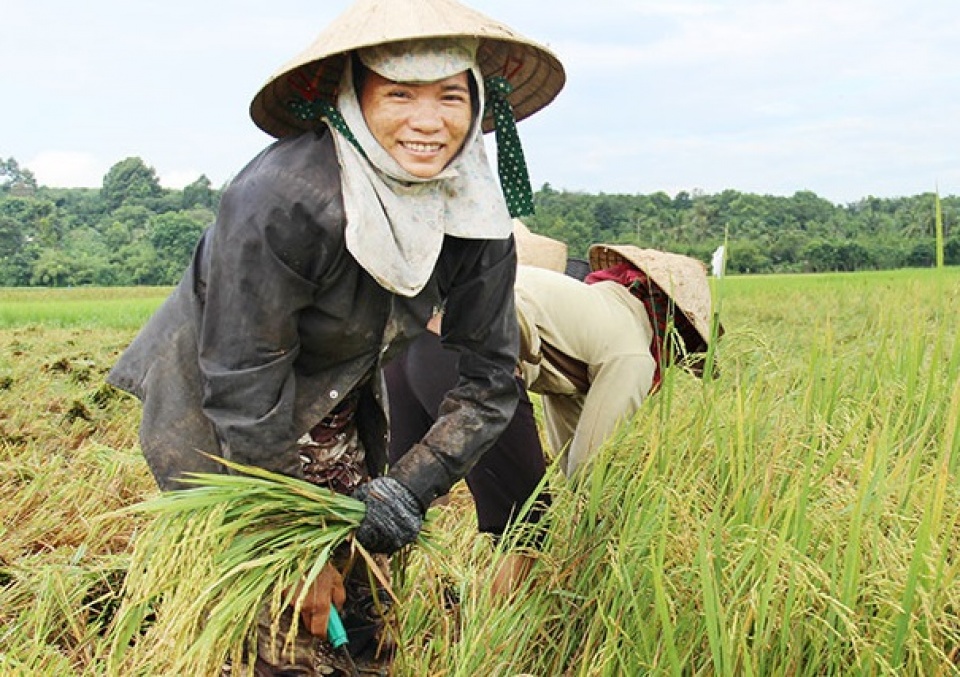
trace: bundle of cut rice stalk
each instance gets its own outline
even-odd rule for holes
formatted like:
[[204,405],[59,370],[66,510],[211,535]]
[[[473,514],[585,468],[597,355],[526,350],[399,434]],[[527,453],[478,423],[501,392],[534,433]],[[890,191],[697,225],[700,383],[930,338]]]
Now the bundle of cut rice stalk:
[[[153,518],[136,538],[121,605],[108,634],[109,669],[112,674],[133,674],[148,666],[152,674],[215,675],[227,659],[235,666],[252,664],[258,615],[267,612],[277,628],[281,612],[292,604],[296,620],[309,587],[337,547],[348,540],[366,513],[363,502],[298,479],[216,458],[238,474],[192,474],[183,481],[192,488],[169,492],[121,511],[146,513]],[[367,561],[369,571],[380,572],[366,551],[355,541],[351,543]],[[292,643],[297,623],[281,641]]]

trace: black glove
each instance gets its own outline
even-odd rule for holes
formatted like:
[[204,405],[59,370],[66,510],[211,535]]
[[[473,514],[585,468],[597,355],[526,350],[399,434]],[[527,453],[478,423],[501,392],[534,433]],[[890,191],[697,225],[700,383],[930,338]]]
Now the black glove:
[[355,534],[357,541],[370,552],[391,554],[415,540],[421,529],[423,521],[423,510],[417,497],[399,481],[387,476],[376,478],[358,488],[353,492],[353,497],[364,502],[366,506],[366,513]]

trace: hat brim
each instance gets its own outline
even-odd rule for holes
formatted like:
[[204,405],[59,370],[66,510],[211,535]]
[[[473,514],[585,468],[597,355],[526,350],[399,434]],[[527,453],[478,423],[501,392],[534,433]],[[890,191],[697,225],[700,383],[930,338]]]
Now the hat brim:
[[558,240],[534,233],[519,219],[513,219],[514,227],[513,231],[516,245],[518,264],[542,268],[561,273],[566,271],[568,248],[566,244]]
[[[681,331],[689,352],[694,353],[707,351],[711,335],[712,301],[706,266],[703,262],[688,256],[651,249],[645,249],[629,245],[614,245],[598,244],[590,247],[589,252],[591,270],[600,270],[626,262],[642,271],[669,296],[688,324],[694,335]],[[718,336],[723,334],[723,327],[718,325]]]
[[[306,90],[311,101],[320,98],[334,101],[347,55],[357,48],[411,39],[469,36],[481,39],[477,54],[478,66],[484,78],[501,74],[513,85],[509,99],[517,121],[530,116],[553,101],[565,84],[565,72],[560,61],[548,48],[522,36],[506,26],[452,0],[413,0],[403,3],[392,0],[361,0],[328,26],[309,47],[278,70],[258,92],[251,103],[250,114],[257,126],[270,135],[279,138],[314,128],[317,122],[298,118],[289,108],[290,102],[303,97]],[[493,130],[492,118],[487,114],[482,122],[483,132]]]

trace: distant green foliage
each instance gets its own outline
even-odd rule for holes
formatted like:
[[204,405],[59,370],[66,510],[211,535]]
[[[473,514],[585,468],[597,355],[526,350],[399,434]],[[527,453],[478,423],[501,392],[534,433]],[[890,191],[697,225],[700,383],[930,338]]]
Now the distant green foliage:
[[104,177],[102,189],[75,188],[71,189],[38,187],[30,171],[20,169],[15,159],[0,160],[0,286],[13,287],[35,286],[52,287],[94,286],[172,285],[179,279],[203,230],[215,220],[220,194],[204,175],[181,191],[161,187],[155,170],[135,156],[115,164]]
[[111,210],[121,206],[128,200],[145,201],[163,196],[163,190],[154,169],[146,166],[140,158],[130,157],[116,164],[109,170],[103,181],[101,196]]
[[[727,270],[730,274],[875,270],[934,266],[937,260],[936,193],[884,199],[869,196],[848,205],[836,205],[807,190],[789,197],[741,193],[730,189],[714,195],[682,191],[672,197],[663,192],[648,194],[592,194],[557,190],[545,183],[535,194],[536,214],[524,220],[533,231],[567,242],[571,256],[584,257],[593,242],[627,243],[685,253],[706,262],[729,233]],[[215,219],[221,194],[204,175],[182,190],[163,189],[154,170],[136,156],[117,162],[104,177],[102,189],[38,187],[35,178],[12,158],[0,160],[0,286],[171,285],[179,278],[202,231]],[[960,266],[960,197],[940,198],[944,264]]]
[[[672,198],[664,192],[649,194],[592,194],[554,190],[548,183],[535,193],[536,214],[525,221],[532,231],[567,242],[572,256],[584,257],[590,245],[597,242],[634,244],[684,253],[709,263],[712,252],[724,241],[724,232],[729,233],[728,271],[734,273],[809,272],[872,270],[932,266],[935,260],[935,193],[885,199],[870,197],[845,205],[834,204],[809,191],[799,191],[790,197],[750,194],[727,190],[715,195],[681,192]],[[960,198],[948,197],[940,199],[945,243],[945,264],[960,265]]]
[[0,157],[0,190],[17,192],[15,191],[24,190],[28,191],[37,187],[36,181],[32,172],[25,168],[21,168],[16,160],[12,157],[5,160]]

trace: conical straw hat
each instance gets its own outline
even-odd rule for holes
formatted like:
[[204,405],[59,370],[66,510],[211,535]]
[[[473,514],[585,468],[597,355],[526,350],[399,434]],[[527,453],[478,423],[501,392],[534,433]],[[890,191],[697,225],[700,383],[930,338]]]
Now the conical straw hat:
[[[555,98],[565,83],[565,73],[559,59],[547,48],[519,34],[507,26],[452,0],[358,0],[326,28],[309,47],[278,70],[257,93],[251,104],[251,115],[256,125],[272,136],[279,138],[315,127],[315,122],[301,120],[288,109],[288,103],[299,95],[298,86],[308,85],[321,98],[333,100],[347,54],[357,48],[416,38],[473,36],[480,39],[477,61],[484,78],[499,74],[506,77],[514,88],[509,97],[517,121],[531,115],[547,105]],[[489,114],[482,122],[486,133],[494,128]]]
[[706,267],[701,261],[684,255],[627,245],[614,245],[598,244],[590,247],[589,254],[591,270],[598,270],[611,267],[625,261],[642,271],[671,298],[676,308],[680,310],[699,335],[702,346],[687,345],[687,349],[693,352],[704,352],[708,346],[711,332],[711,296]]
[[539,267],[562,273],[566,270],[568,246],[560,241],[534,233],[519,219],[514,219],[514,235],[516,243],[518,264]]

